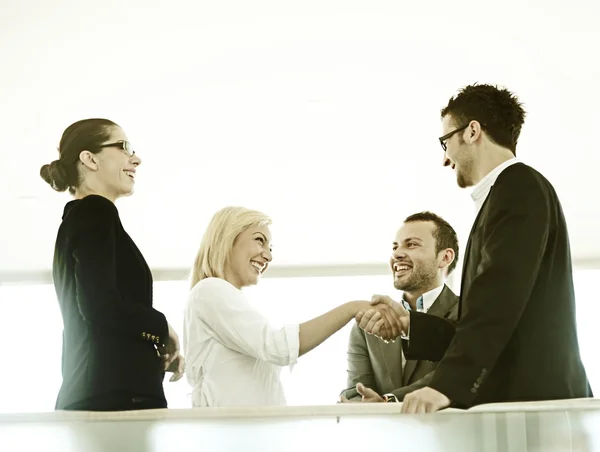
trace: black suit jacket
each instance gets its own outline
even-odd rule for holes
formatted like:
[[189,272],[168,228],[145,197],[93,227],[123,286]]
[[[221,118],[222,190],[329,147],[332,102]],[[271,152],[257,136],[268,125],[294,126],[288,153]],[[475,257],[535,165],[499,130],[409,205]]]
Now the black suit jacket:
[[425,314],[411,313],[410,339],[405,356],[440,361],[429,386],[444,394],[458,407],[469,407],[481,403],[544,400],[593,397],[580,356],[577,334],[571,258],[567,228],[559,200],[552,186],[540,173],[520,162],[510,166],[500,173],[474,223],[465,252],[459,308],[459,320],[456,324]]
[[[356,386],[359,382],[372,389],[379,394],[392,393],[400,400],[408,393],[420,388],[427,386],[430,382],[437,363],[423,360],[407,360],[403,368],[402,361],[403,340],[387,343],[373,335],[367,335],[355,322],[350,334],[348,348],[348,363],[347,388],[340,394],[349,399],[361,399],[360,394],[356,391]],[[448,286],[444,285],[443,289],[428,311],[430,315],[456,320],[458,312],[458,298]]]
[[104,197],[92,195],[80,200],[71,201],[65,206],[63,220],[58,232],[53,263],[53,278],[63,320],[62,383],[56,404],[56,409],[68,409],[69,405],[110,393],[119,392],[165,400],[162,384],[164,374],[155,344],[161,344],[168,339],[168,325],[164,315],[152,308],[152,276],[143,256],[123,228],[115,205]]

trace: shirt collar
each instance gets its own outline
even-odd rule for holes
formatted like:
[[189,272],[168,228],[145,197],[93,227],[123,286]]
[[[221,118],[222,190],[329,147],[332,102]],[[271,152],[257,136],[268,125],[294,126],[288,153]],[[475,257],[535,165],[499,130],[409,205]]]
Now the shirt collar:
[[497,178],[503,170],[514,164],[521,162],[515,156],[499,165],[491,171],[479,182],[474,186],[471,195],[476,207],[476,214],[480,210]]
[[[426,313],[430,309],[432,305],[439,296],[444,288],[444,283],[442,285],[431,290],[423,294],[417,301],[417,311]],[[410,306],[403,296],[402,301],[403,306],[408,310],[411,310]]]

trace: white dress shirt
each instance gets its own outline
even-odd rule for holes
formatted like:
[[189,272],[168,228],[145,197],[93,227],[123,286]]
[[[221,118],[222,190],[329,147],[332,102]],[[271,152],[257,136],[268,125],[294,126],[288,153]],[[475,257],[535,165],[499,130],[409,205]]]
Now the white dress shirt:
[[286,325],[281,328],[273,328],[267,319],[250,304],[241,291],[223,279],[207,278],[199,282],[190,293],[184,317],[183,345],[186,358],[186,373],[188,381],[193,387],[192,396],[193,407],[218,406],[256,406],[285,405],[286,401],[280,378],[281,367],[295,364],[299,354],[299,324]]
[[499,165],[491,171],[477,184],[473,188],[471,196],[475,204],[476,210],[476,215],[478,214],[498,176],[502,173],[501,172],[513,164],[520,163],[520,160],[514,157]]

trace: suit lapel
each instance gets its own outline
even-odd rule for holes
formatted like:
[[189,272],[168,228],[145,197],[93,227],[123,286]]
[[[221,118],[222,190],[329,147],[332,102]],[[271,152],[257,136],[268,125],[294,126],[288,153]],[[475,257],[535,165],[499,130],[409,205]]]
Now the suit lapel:
[[465,250],[464,254],[464,258],[461,275],[460,293],[459,297],[458,318],[459,319],[461,318],[462,306],[462,296],[466,272],[467,266],[469,260],[473,234],[477,227],[485,207],[489,200],[494,186],[492,185],[489,192],[476,217],[469,235],[468,241]]
[[444,285],[444,287],[442,291],[438,297],[434,302],[428,311],[428,314],[440,317],[445,317],[451,309],[455,306],[458,301],[458,297],[450,290],[448,286]]
[[[454,293],[444,284],[444,288],[429,310],[428,309],[428,314],[444,318],[450,310],[454,307],[458,300]],[[405,366],[403,374],[403,386],[407,385],[411,383],[411,379],[417,368],[419,363],[419,360],[407,360]]]

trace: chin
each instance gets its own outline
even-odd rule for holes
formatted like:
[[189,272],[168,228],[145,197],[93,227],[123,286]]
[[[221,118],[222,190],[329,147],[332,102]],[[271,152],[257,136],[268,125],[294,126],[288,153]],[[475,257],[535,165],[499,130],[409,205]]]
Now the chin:
[[472,185],[473,184],[468,183],[468,182],[461,174],[457,175],[457,185],[461,188],[466,188]]
[[119,197],[129,197],[133,195],[134,193],[133,187],[132,189],[127,190],[123,190],[119,195]]
[[254,277],[253,277],[248,280],[246,285],[248,286],[252,286],[257,285],[260,280],[260,276],[256,276]]

